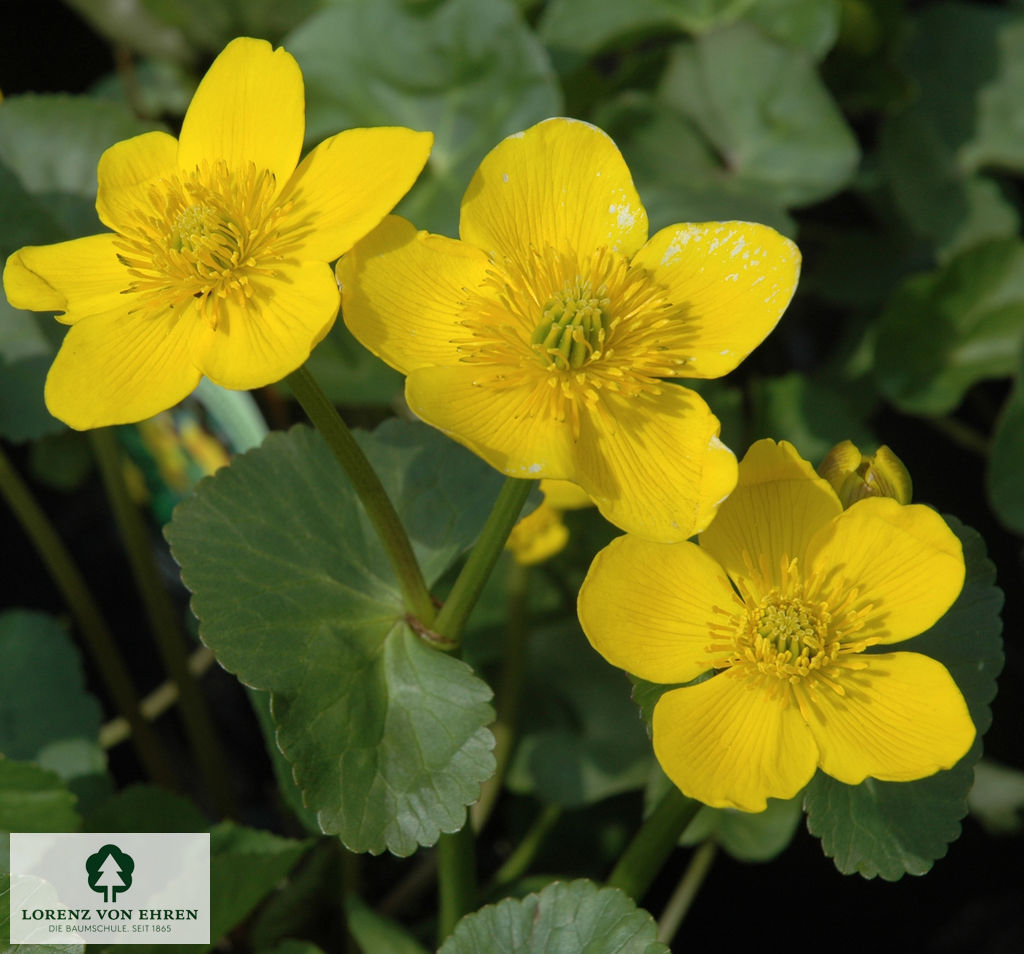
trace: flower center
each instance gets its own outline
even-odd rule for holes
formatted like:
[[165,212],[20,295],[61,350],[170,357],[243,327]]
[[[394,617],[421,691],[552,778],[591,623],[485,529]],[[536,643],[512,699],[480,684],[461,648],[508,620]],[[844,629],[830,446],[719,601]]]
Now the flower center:
[[838,653],[838,642],[830,636],[831,617],[824,603],[811,603],[797,597],[786,597],[774,590],[752,607],[748,607],[735,638],[736,655],[756,666],[761,672],[792,680],[801,678],[810,672],[834,661]]
[[606,404],[615,397],[631,400],[658,396],[664,387],[663,380],[683,375],[690,360],[682,345],[689,325],[688,306],[673,303],[645,268],[633,266],[625,256],[604,246],[582,257],[570,250],[530,247],[519,256],[496,260],[486,282],[467,293],[460,322],[465,334],[454,339],[461,361],[475,366],[478,386],[494,388],[522,388],[531,393],[527,403],[529,414],[567,423],[578,440],[583,412],[607,413]]
[[126,266],[133,280],[124,293],[139,295],[139,308],[177,311],[195,303],[201,316],[216,330],[227,305],[246,307],[257,293],[252,280],[272,275],[293,251],[294,242],[281,238],[280,221],[294,203],[278,201],[273,173],[251,165],[242,169],[229,169],[224,161],[198,166],[190,174],[159,179],[136,211],[135,221],[116,238],[120,261]]
[[604,284],[593,290],[591,280],[577,276],[575,281],[567,282],[561,291],[550,298],[542,308],[542,317],[531,338],[531,346],[541,357],[543,364],[562,369],[578,369],[593,356],[599,356],[605,340],[605,326],[609,319],[610,300]]

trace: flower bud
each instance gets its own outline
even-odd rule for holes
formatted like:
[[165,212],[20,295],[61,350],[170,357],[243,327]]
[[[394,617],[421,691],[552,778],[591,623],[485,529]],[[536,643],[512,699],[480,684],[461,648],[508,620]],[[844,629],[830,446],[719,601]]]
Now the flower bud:
[[912,482],[909,472],[897,456],[884,444],[872,455],[863,454],[851,441],[846,440],[833,447],[825,457],[818,469],[818,473],[830,483],[842,502],[844,509],[861,499],[871,496],[892,497],[902,504],[910,503],[912,495]]

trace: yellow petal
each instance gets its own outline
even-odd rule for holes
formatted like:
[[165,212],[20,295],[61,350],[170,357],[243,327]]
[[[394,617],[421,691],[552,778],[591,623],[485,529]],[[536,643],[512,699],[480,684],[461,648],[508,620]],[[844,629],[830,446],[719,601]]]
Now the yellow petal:
[[415,182],[427,160],[433,140],[433,135],[400,127],[383,127],[368,129],[350,129],[322,142],[300,164],[281,199],[295,204],[281,225],[281,231],[299,230],[303,233],[302,256],[308,259],[333,261],[379,224]]
[[523,132],[506,138],[485,157],[469,185],[461,206],[460,237],[500,260],[506,257],[525,262],[527,250],[550,248],[587,255],[604,246],[631,256],[647,239],[647,217],[621,154],[610,138],[598,128],[576,120],[555,117],[540,123]]
[[464,315],[465,290],[483,284],[489,267],[485,254],[462,242],[416,230],[410,222],[391,215],[337,263],[337,276],[342,289],[343,314],[346,325],[362,344],[388,364],[407,374],[421,367],[459,363],[455,339],[467,337],[460,323]]
[[543,562],[561,551],[568,541],[569,533],[562,519],[560,512],[546,503],[543,503],[526,517],[520,520],[513,529],[506,543],[506,549],[511,550],[517,563],[524,566],[534,565]]
[[90,315],[119,310],[125,306],[125,296],[121,293],[132,281],[125,268],[118,260],[113,234],[102,234],[51,245],[24,247],[9,258],[4,271],[4,287],[10,304],[17,308],[39,311],[64,311],[58,318],[64,323],[72,324]]
[[542,379],[539,384],[524,383],[502,388],[493,387],[487,375],[481,383],[479,368],[467,364],[448,367],[423,367],[410,371],[406,383],[406,397],[411,409],[426,422],[443,431],[507,475],[527,479],[545,477],[570,478],[573,467],[571,431],[564,421],[557,421],[549,412],[550,390]]
[[252,162],[258,170],[268,170],[276,176],[278,190],[282,189],[296,168],[304,136],[304,93],[301,73],[295,59],[283,49],[274,50],[267,41],[248,38],[238,38],[229,43],[216,59],[201,82],[185,115],[179,140],[178,166],[187,172],[202,164],[224,160],[230,169],[244,169]]
[[632,399],[610,394],[602,397],[603,413],[588,413],[582,417],[579,441],[575,448],[575,475],[571,478],[584,488],[606,519],[623,529],[652,540],[673,542],[686,539],[705,528],[712,520],[720,504],[736,484],[736,463],[734,455],[719,439],[720,424],[702,399],[691,390],[667,383],[658,395],[644,394]]
[[838,495],[841,490],[846,479],[860,467],[864,461],[864,457],[858,447],[851,441],[847,439],[833,446],[822,460],[817,469],[818,474],[828,481]]
[[216,330],[209,332],[197,346],[195,361],[206,376],[223,387],[240,390],[264,386],[280,380],[301,365],[332,326],[339,307],[339,295],[331,268],[323,262],[307,262],[296,265],[280,265],[273,277],[261,276],[252,279],[253,297],[244,308],[224,302]]
[[540,489],[544,495],[545,503],[558,510],[573,510],[593,506],[593,502],[583,489],[576,484],[566,480],[549,480],[541,480]]
[[668,692],[656,704],[652,723],[654,752],[664,771],[684,794],[712,806],[754,812],[764,811],[769,797],[785,799],[794,797],[813,775],[817,764],[817,745],[797,709],[788,702],[788,696],[776,692],[778,681],[751,682],[738,670],[729,670],[696,685]]
[[740,463],[736,489],[721,507],[715,521],[701,534],[700,542],[722,565],[734,579],[747,581],[759,595],[762,587],[779,586],[782,559],[799,558],[803,566],[808,544],[816,532],[841,512],[841,505],[828,483],[817,475],[809,463],[803,460],[791,444],[767,439],[754,442]]
[[679,333],[680,341],[667,346],[680,349],[690,358],[680,374],[691,377],[714,378],[731,371],[761,342],[775,326],[793,296],[799,275],[801,256],[794,243],[767,226],[743,222],[673,225],[658,232],[636,255],[632,261],[650,270],[654,281],[663,286],[671,303],[686,307],[686,318]]
[[193,336],[196,330],[196,320],[169,312],[131,312],[122,300],[118,310],[88,316],[70,328],[49,372],[45,387],[45,403],[53,415],[77,430],[144,420],[178,403],[198,385],[201,374],[190,358]]
[[98,188],[96,207],[100,220],[114,231],[126,231],[136,225],[141,211],[149,210],[151,206],[148,197],[149,186],[161,178],[176,174],[178,142],[165,132],[156,131],[137,136],[113,145],[102,154],[97,170]]
[[890,498],[872,497],[856,502],[813,540],[808,550],[811,571],[824,574],[823,588],[834,593],[834,602],[855,588],[857,595],[850,608],[860,610],[869,607],[863,628],[851,638],[871,637],[888,644],[920,634],[936,622],[954,602],[963,585],[965,572],[961,543],[938,514],[924,505],[902,505]]
[[736,609],[736,597],[721,567],[700,548],[689,542],[671,544],[651,542],[630,534],[616,539],[596,555],[579,593],[578,610],[581,625],[595,650],[611,664],[650,681],[667,684],[687,682],[712,668],[713,655],[707,649],[730,620],[724,611]]
[[826,689],[806,698],[805,710],[820,752],[820,765],[826,773],[847,784],[858,784],[869,776],[884,781],[911,781],[951,767],[969,750],[976,733],[961,693],[944,665],[929,657],[915,653],[900,652],[888,654],[859,654],[856,659],[867,664],[867,669],[842,673],[843,696]]

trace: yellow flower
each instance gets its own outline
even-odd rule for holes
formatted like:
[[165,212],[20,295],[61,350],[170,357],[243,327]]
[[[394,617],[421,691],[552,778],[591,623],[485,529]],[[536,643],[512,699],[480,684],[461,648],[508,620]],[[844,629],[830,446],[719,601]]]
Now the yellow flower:
[[667,226],[648,240],[647,218],[620,152],[603,132],[578,120],[550,119],[503,141],[484,159],[469,186],[461,206],[460,241],[419,231],[402,218],[390,217],[338,263],[345,321],[361,343],[407,376],[406,397],[413,411],[510,476],[568,479],[580,485],[612,523],[655,539],[682,540],[705,527],[736,482],[735,457],[719,440],[719,424],[699,395],[667,379],[717,377],[733,369],[773,328],[795,290],[801,256],[793,244],[766,226],[735,222]]
[[591,506],[592,502],[578,486],[567,481],[541,480],[540,489],[544,496],[543,503],[526,517],[520,520],[513,529],[506,544],[506,549],[511,550],[517,563],[526,567],[543,562],[561,551],[568,541],[569,532],[562,518],[563,511]]
[[230,43],[211,66],[186,113],[179,141],[164,132],[149,133],[115,144],[99,159],[97,213],[112,232],[53,245],[22,248],[8,260],[3,282],[11,304],[18,308],[63,311],[60,320],[71,326],[47,378],[45,397],[51,413],[77,429],[142,420],[177,403],[195,388],[203,375],[228,388],[246,389],[274,382],[298,367],[331,327],[339,306],[339,293],[329,264],[379,223],[417,178],[430,151],[431,135],[402,128],[352,129],[326,140],[299,163],[304,131],[303,78],[293,57],[261,40],[241,38]]
[[828,481],[846,507],[867,496],[887,496],[905,504],[910,503],[912,496],[912,481],[909,473],[903,463],[886,445],[882,445],[873,455],[864,455],[851,441],[845,440],[831,449],[818,467],[818,473]]
[[754,444],[740,465],[739,484],[699,543],[657,544],[625,534],[597,555],[579,596],[580,620],[592,644],[609,662],[642,678],[664,684],[686,683],[714,669],[712,678],[664,693],[655,707],[652,725],[654,751],[666,773],[685,794],[713,806],[761,812],[768,797],[792,798],[819,768],[843,783],[858,784],[868,777],[886,781],[913,781],[954,765],[969,749],[976,733],[962,697],[946,668],[932,658],[912,652],[864,653],[867,647],[901,642],[928,629],[946,612],[961,590],[965,571],[960,543],[939,515],[922,505],[902,505],[891,498],[869,497],[844,510],[834,490],[787,444],[764,440]]

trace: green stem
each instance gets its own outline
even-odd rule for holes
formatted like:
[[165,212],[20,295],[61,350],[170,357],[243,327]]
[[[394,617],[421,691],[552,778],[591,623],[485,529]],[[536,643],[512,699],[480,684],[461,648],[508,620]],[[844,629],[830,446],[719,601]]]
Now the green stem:
[[496,694],[496,719],[490,728],[495,738],[496,773],[482,785],[480,798],[472,807],[471,812],[474,830],[481,831],[492,811],[501,790],[516,738],[527,654],[526,649],[527,636],[526,617],[530,568],[512,560],[510,564],[507,584],[508,610],[501,675]]
[[287,377],[288,384],[309,418],[325,440],[346,473],[380,539],[399,584],[407,611],[426,627],[431,627],[435,614],[434,604],[404,528],[381,482],[335,407],[304,365]]
[[451,934],[459,920],[474,908],[476,892],[475,840],[471,826],[467,824],[459,831],[452,834],[443,834],[439,840],[438,849],[440,910],[439,915],[438,940],[439,945]]
[[459,645],[464,626],[520,514],[530,492],[537,481],[511,478],[506,479],[479,538],[455,582],[449,595],[434,621],[433,630],[454,648]]
[[638,903],[678,843],[679,838],[701,807],[700,803],[683,795],[676,787],[672,785],[644,822],[640,829],[615,866],[607,881],[608,885],[622,890]]
[[176,610],[162,581],[155,561],[146,527],[125,483],[122,458],[112,428],[104,428],[88,432],[118,529],[164,668],[178,688],[180,708],[187,736],[218,813],[230,816],[234,811],[232,788],[226,769],[226,762],[207,708],[197,683],[189,669],[187,646]]
[[140,712],[139,702],[129,670],[95,601],[75,563],[52,524],[4,453],[0,449],[0,491],[35,548],[72,613],[101,679],[114,704],[131,728],[131,739],[148,776],[155,782],[172,790],[177,787],[168,757],[157,734]]
[[546,838],[563,814],[562,806],[555,804],[547,804],[512,853],[494,875],[492,884],[499,887],[517,880],[528,870]]
[[950,416],[925,419],[933,428],[948,438],[951,442],[973,454],[986,458],[990,454],[991,442],[987,437],[955,418]]
[[659,920],[657,935],[658,939],[667,945],[672,941],[709,871],[717,852],[717,846],[713,839],[708,838],[696,849],[683,876],[665,907]]

